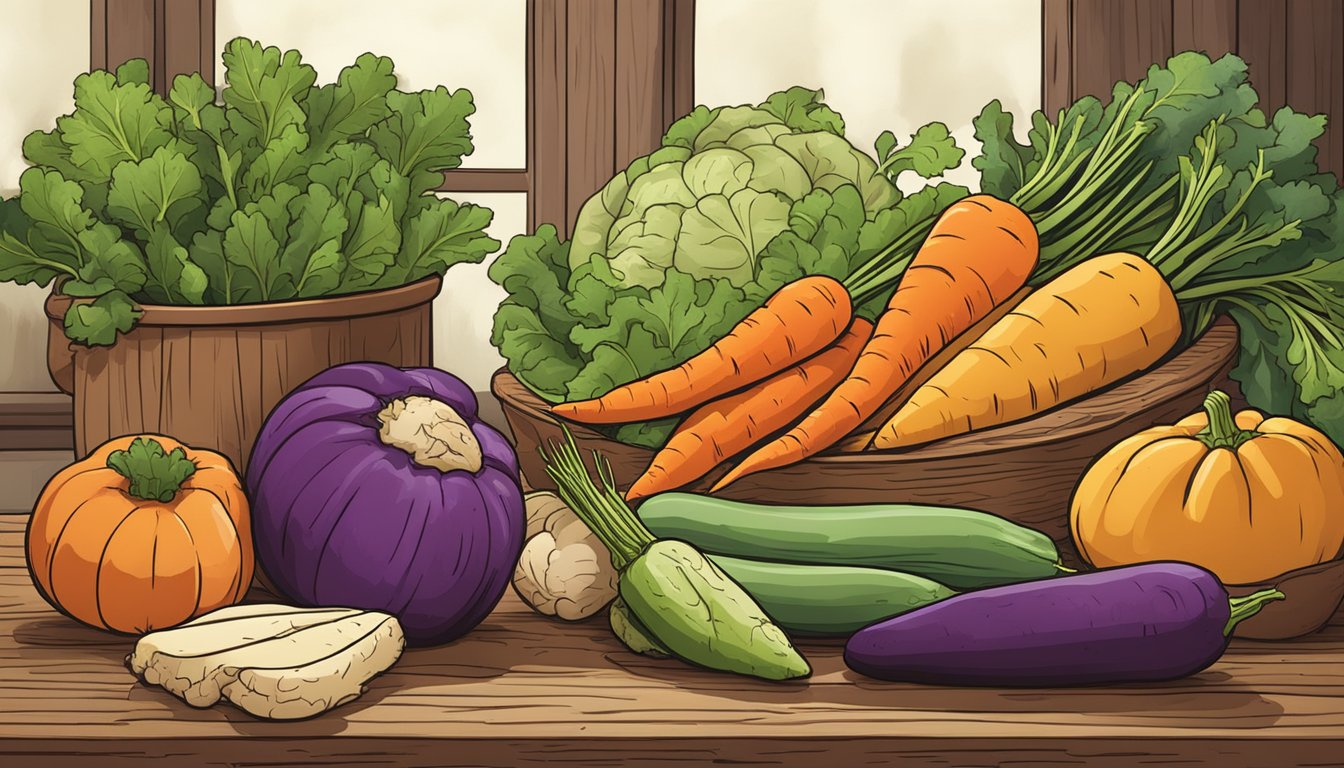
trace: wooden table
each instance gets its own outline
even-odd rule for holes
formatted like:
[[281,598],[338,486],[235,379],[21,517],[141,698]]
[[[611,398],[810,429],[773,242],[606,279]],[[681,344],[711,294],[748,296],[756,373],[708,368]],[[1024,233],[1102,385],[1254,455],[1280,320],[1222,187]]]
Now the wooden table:
[[23,515],[0,515],[0,753],[2,765],[24,768],[77,764],[137,768],[153,757],[155,766],[279,765],[464,766],[752,765],[846,767],[867,765],[936,766],[1052,765],[1131,766],[1147,764],[1219,766],[1344,765],[1344,625],[1292,643],[1237,642],[1221,662],[1193,679],[1168,684],[1053,691],[946,689],[873,682],[845,670],[837,644],[804,646],[815,673],[806,683],[769,684],[637,656],[621,649],[602,620],[566,626],[535,616],[510,593],[494,614],[467,638],[446,647],[410,651],[359,700],[312,720],[288,723],[261,722],[227,705],[195,710],[160,690],[139,684],[122,664],[132,642],[81,626],[50,609],[35,592],[23,562]]

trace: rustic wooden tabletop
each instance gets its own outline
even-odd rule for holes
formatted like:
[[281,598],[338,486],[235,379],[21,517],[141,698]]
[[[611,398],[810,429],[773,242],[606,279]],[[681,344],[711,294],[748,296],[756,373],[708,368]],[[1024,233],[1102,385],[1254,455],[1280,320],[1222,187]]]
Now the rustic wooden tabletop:
[[140,685],[122,663],[132,641],[80,626],[47,607],[31,585],[21,549],[26,514],[0,515],[0,753],[24,768],[78,764],[138,768],[152,757],[155,766],[298,765],[411,766],[697,765],[718,762],[742,765],[854,766],[892,763],[907,766],[1081,765],[1344,766],[1344,622],[1290,644],[1237,641],[1221,662],[1194,678],[1175,683],[1072,690],[946,689],[874,682],[845,670],[837,644],[804,646],[815,673],[806,683],[769,684],[637,656],[621,649],[601,620],[566,626],[536,616],[510,593],[491,617],[467,638],[445,647],[409,651],[357,701],[303,723],[262,722],[226,705],[196,710],[158,689]]

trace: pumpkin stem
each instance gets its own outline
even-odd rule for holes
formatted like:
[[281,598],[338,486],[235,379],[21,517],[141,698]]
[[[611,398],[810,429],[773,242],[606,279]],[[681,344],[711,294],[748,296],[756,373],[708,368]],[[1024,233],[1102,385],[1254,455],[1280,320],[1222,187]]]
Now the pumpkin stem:
[[120,474],[129,481],[128,494],[139,499],[166,503],[172,500],[184,482],[195,473],[197,467],[187,456],[180,446],[168,454],[159,442],[150,438],[136,437],[126,449],[113,452],[107,459],[107,466]]
[[1254,432],[1238,428],[1232,415],[1230,397],[1222,391],[1214,390],[1207,395],[1204,401],[1204,408],[1208,417],[1208,426],[1195,435],[1211,449],[1226,448],[1234,450],[1255,436]]
[[1273,588],[1259,591],[1247,596],[1230,599],[1230,617],[1224,629],[1224,636],[1229,636],[1239,623],[1255,615],[1270,601],[1285,599],[1285,595],[1277,589]]

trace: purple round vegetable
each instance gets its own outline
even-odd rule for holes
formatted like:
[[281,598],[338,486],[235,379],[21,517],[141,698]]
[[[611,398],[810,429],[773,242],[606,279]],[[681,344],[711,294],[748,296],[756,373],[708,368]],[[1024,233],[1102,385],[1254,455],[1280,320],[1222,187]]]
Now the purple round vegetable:
[[266,419],[250,459],[246,480],[251,501],[257,561],[278,589],[293,601],[306,606],[340,605],[396,614],[411,645],[446,643],[474,628],[500,600],[522,548],[526,521],[517,461],[510,444],[499,432],[479,420],[475,396],[465,382],[433,368],[401,369],[374,362],[336,366],[310,379],[285,397]]
[[1213,664],[1226,649],[1232,629],[1268,602],[1284,596],[1275,589],[1232,600],[1214,574],[1185,563],[1149,563],[1005,586],[958,595],[906,614],[873,624],[855,633],[845,645],[845,661],[853,670],[874,678],[939,685],[1039,687],[1170,680],[1194,674]]

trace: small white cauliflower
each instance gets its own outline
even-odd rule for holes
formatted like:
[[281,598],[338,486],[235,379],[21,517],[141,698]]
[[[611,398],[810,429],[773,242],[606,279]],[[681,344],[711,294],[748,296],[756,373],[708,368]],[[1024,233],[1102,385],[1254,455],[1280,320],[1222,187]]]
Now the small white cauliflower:
[[617,574],[606,548],[556,494],[549,492],[534,492],[525,498],[528,517],[526,541],[513,575],[512,584],[519,596],[538,613],[570,621],[585,619],[597,613],[617,596]]

